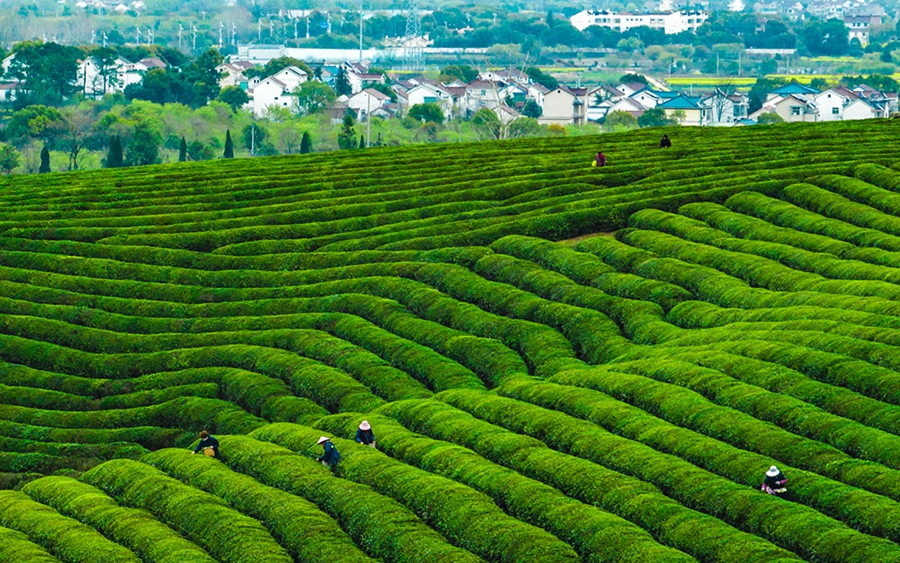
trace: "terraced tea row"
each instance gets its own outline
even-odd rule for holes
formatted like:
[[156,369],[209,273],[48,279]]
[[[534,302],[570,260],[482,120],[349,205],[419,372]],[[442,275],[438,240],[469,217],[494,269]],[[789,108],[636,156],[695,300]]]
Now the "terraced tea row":
[[[609,167],[588,168],[597,137],[429,147],[15,178],[0,188],[0,486],[0,544],[0,561],[132,561],[641,562],[900,562],[900,309],[900,193],[900,173],[891,167],[892,124],[671,131],[675,150],[656,151],[649,133],[603,136]],[[789,475],[788,499],[760,493],[762,474],[773,463]],[[320,435],[331,436],[343,458],[332,472],[314,461]],[[217,434],[222,458],[189,455],[201,428]],[[365,448],[349,439],[363,419],[373,423],[378,449]]]

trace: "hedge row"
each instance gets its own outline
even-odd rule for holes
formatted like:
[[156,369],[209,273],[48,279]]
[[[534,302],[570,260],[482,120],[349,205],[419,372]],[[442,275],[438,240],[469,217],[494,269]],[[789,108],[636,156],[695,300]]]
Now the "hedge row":
[[860,247],[877,248],[893,252],[900,252],[900,237],[869,228],[863,228],[845,221],[831,218],[800,206],[759,194],[744,192],[727,199],[725,205],[731,210],[762,219],[777,225],[823,236],[850,243]]
[[[661,546],[645,531],[631,523],[588,504],[584,504],[566,496],[558,490],[486,460],[470,450],[450,443],[430,439],[407,430],[390,417],[366,415],[377,430],[379,450],[406,463],[464,484],[489,495],[513,517],[544,529],[573,546],[584,561],[696,561],[684,554]],[[351,435],[358,425],[362,415],[344,414],[322,418],[315,426],[335,435]],[[409,401],[391,403],[389,410],[411,408],[422,403]],[[445,419],[444,424],[451,424],[459,430],[457,421]],[[350,455],[355,456],[359,448],[351,448]]]
[[[25,363],[45,370],[91,376],[127,378],[148,373],[169,371],[180,368],[209,366],[216,367],[231,366],[256,371],[282,379],[295,394],[308,398],[325,408],[336,410],[367,410],[384,402],[362,385],[343,373],[283,349],[270,347],[236,344],[228,346],[212,346],[139,354],[90,354],[30,339],[0,335],[0,357],[9,361]],[[283,348],[301,348],[307,344],[296,331],[283,331],[276,336],[273,332],[263,336],[265,341]],[[299,413],[317,412],[322,410],[308,402],[301,402],[295,405]]]
[[362,553],[334,520],[305,499],[260,483],[252,478],[232,471],[217,460],[201,456],[192,455],[186,450],[160,450],[143,457],[141,461],[155,467],[192,486],[213,494],[224,500],[235,509],[262,522],[278,541],[298,561],[311,562],[361,562],[371,563],[375,561]]
[[580,252],[566,245],[532,237],[512,235],[495,241],[490,248],[496,252],[535,262],[544,268],[558,272],[583,286],[591,286],[613,295],[638,301],[650,301],[668,310],[680,302],[691,299],[690,293],[678,286],[619,272],[591,254]]
[[[760,257],[776,261],[792,269],[820,275],[827,279],[856,280],[872,280],[872,284],[866,284],[869,291],[873,291],[884,282],[894,284],[900,280],[900,268],[872,264],[862,261],[842,259],[821,251],[807,251],[790,245],[760,241],[739,239],[709,226],[703,221],[701,216],[698,220],[654,210],[647,210],[633,215],[630,219],[631,225],[641,229],[658,230],[693,242],[714,246],[723,250],[753,255],[750,260]],[[781,277],[787,278],[792,274],[801,284],[804,277],[787,270]],[[886,288],[878,293],[889,298],[893,288]],[[831,283],[824,287],[831,287]]]
[[449,543],[439,534],[425,524],[411,511],[393,499],[380,495],[367,486],[345,479],[338,479],[312,459],[314,454],[311,448],[299,455],[283,447],[243,436],[220,436],[222,461],[231,468],[254,477],[262,483],[310,500],[337,521],[366,553],[392,563],[483,563],[482,559]]
[[[646,414],[641,422],[641,411],[604,397],[598,392],[545,383],[519,381],[504,385],[503,394],[583,416],[598,424],[602,423],[623,436],[618,436],[590,422],[575,419],[565,414],[512,401],[474,395],[470,392],[448,391],[438,395],[439,399],[515,431],[535,436],[554,448],[607,465],[611,468],[648,481],[679,502],[717,517],[747,532],[761,536],[806,558],[845,563],[877,560],[890,561],[900,560],[900,549],[894,543],[860,533],[807,507],[784,501],[759,492],[758,485],[770,460],[761,465],[746,465],[747,458],[730,469],[731,473],[739,475],[742,484],[720,477],[685,460],[656,450],[679,451],[680,455],[690,455],[695,462],[723,471],[723,466],[734,462],[734,448],[718,448],[710,450],[708,444],[696,445],[668,439],[668,435],[678,429]],[[802,472],[797,471],[793,483],[802,478]],[[627,439],[639,436],[646,444]]]
[[189,541],[145,511],[118,505],[114,500],[97,488],[68,477],[46,477],[24,485],[22,490],[36,501],[49,506],[70,518],[76,519],[131,550],[145,563],[214,563],[214,559],[202,549]]
[[[354,441],[332,438],[341,453],[340,474],[354,481],[365,484],[407,506],[455,544],[486,559],[510,563],[521,561],[556,563],[580,561],[579,557],[570,546],[549,533],[508,516],[486,495],[446,478],[438,476],[391,459],[370,448],[360,448]],[[250,436],[302,451],[313,445],[321,434],[320,430],[282,423],[267,426],[254,431]]]
[[185,428],[199,430],[205,428],[212,431],[231,432],[247,432],[267,422],[246,412],[231,403],[214,399],[196,398],[180,398],[157,405],[127,409],[115,409],[83,412],[59,411],[0,405],[0,420],[23,423],[33,425],[66,428],[107,429],[147,426]]
[[[539,440],[514,434],[445,404],[434,400],[399,402],[378,409],[399,420],[406,426],[430,436],[462,444],[491,460],[556,488],[568,495],[622,517],[648,531],[663,544],[680,550],[702,561],[779,561],[796,560],[795,556],[763,539],[740,531],[717,519],[688,508],[664,495],[652,485],[589,461],[552,450]],[[452,391],[455,397],[466,396],[473,401],[499,399],[492,395]],[[615,527],[610,533],[615,539],[606,540],[616,545],[627,538]],[[724,539],[728,541],[699,541],[702,537]],[[663,555],[674,559],[676,554]],[[646,553],[638,557],[652,557]],[[622,553],[618,548],[613,553]]]
[[112,460],[85,473],[82,478],[89,484],[101,489],[122,505],[144,508],[208,552],[216,560],[231,563],[292,563],[292,558],[272,537],[262,524],[230,508],[219,498],[191,487],[167,476],[153,467],[131,460]]
[[8,528],[0,527],[0,562],[5,563],[59,563],[59,559],[51,555],[41,546],[30,541],[26,535],[14,530]]
[[[802,435],[837,448],[856,458],[870,459],[889,467],[896,464],[896,450],[900,445],[897,436],[824,411],[785,392],[774,392],[765,390],[776,385],[767,384],[766,373],[777,378],[777,388],[791,391],[790,375],[768,368],[761,362],[744,362],[748,376],[752,371],[760,375],[742,382],[743,372],[735,374],[735,366],[720,366],[730,372],[713,369],[682,360],[652,357],[635,361],[613,363],[607,367],[615,371],[641,375],[689,389],[702,395],[717,404],[741,411],[756,420],[770,422],[787,431]],[[823,471],[838,480],[853,479],[859,487],[897,498],[890,482],[895,472],[864,461],[846,460],[829,464]],[[560,374],[557,381],[581,387],[580,382],[569,374]],[[796,459],[792,451],[787,451],[773,457]],[[864,482],[857,479],[857,471],[869,475]],[[716,360],[711,353],[709,364],[716,365]],[[822,389],[820,396],[828,391]],[[723,360],[728,356],[721,354]]]
[[[875,463],[857,460],[833,447],[805,438],[727,407],[718,406],[690,390],[619,370],[617,364],[582,374],[564,373],[550,378],[551,382],[597,390],[633,405],[668,422],[715,439],[706,442],[712,450],[718,446],[718,441],[774,459],[786,468],[786,463],[832,479],[842,480],[854,488],[871,489],[895,499],[900,498],[900,472]],[[822,481],[821,489],[844,490],[842,502],[855,496],[859,503],[866,502],[871,506],[881,506],[879,521],[900,510],[900,504],[874,495],[867,499],[865,494],[811,474],[800,485]],[[806,495],[802,488],[794,491],[801,502],[835,514],[850,514],[852,510],[833,508],[821,504],[815,495]],[[889,460],[888,451],[894,454],[894,459],[884,465],[895,468],[897,438],[885,433],[878,433],[883,449],[882,456]],[[870,522],[864,517],[857,516],[864,529],[877,530],[879,524]],[[735,454],[736,458],[751,465],[750,458],[742,454]],[[726,477],[739,480],[741,476],[724,473]],[[891,534],[890,530],[877,533]],[[754,465],[764,460],[755,460]]]
[[54,509],[34,501],[24,493],[16,491],[0,491],[0,525],[26,534],[31,541],[38,544],[63,562],[70,563],[141,563],[140,558],[127,548],[109,540],[92,528],[73,519],[63,516]]

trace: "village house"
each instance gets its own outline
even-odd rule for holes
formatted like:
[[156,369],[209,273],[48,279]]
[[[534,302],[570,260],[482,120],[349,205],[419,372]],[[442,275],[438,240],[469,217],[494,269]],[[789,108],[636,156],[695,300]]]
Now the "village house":
[[246,90],[250,87],[248,79],[244,73],[255,65],[247,61],[236,61],[229,63],[225,63],[216,67],[216,70],[222,74],[219,83],[221,88],[232,86],[240,87]]
[[691,126],[701,126],[706,125],[709,121],[709,110],[701,105],[699,97],[689,97],[681,94],[655,106],[665,110],[667,118],[676,119],[680,125]]
[[544,97],[543,113],[539,119],[540,124],[575,125],[582,125],[585,120],[585,104],[583,100],[587,93],[587,88],[574,89],[561,85],[555,89],[548,92]]
[[423,82],[406,91],[406,100],[407,108],[427,103],[436,103],[440,106],[446,119],[453,118],[453,105],[452,94],[440,86]]
[[268,77],[263,79],[248,92],[251,98],[250,105],[255,116],[264,117],[272,107],[285,108],[295,112],[296,106],[296,98],[294,94],[301,84],[308,79],[307,73],[298,67],[289,66]]
[[371,114],[375,111],[390,104],[391,100],[390,96],[372,88],[367,88],[348,98],[348,107],[357,113],[358,119]]

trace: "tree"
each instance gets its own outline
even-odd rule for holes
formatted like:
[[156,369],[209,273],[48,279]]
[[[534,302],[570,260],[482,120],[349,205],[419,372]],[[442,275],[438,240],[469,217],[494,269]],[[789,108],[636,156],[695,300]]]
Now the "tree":
[[83,106],[64,108],[65,128],[57,143],[58,148],[67,152],[69,157],[68,170],[77,170],[85,148],[100,148],[102,143],[100,134],[94,126],[96,119],[92,108]]
[[130,166],[136,166],[154,164],[159,162],[159,150],[162,143],[162,138],[158,124],[153,120],[146,118],[136,123],[134,130],[132,139],[127,148],[125,161],[125,165]]
[[182,136],[180,141],[179,148],[179,153],[178,162],[185,162],[187,159],[187,145],[185,137]]
[[334,79],[334,89],[338,96],[343,95],[348,96],[352,94],[352,89],[346,72],[343,67],[340,67],[337,72]]
[[360,135],[359,143],[358,147],[359,149],[363,149],[367,148],[364,135]]
[[245,148],[253,154],[258,154],[264,145],[268,133],[266,129],[262,128],[256,123],[251,123],[251,124],[244,126],[241,132],[241,138]]
[[227,129],[224,149],[223,158],[228,159],[234,159],[234,148],[232,138],[230,133],[230,129]]
[[43,43],[36,40],[17,43],[13,50],[15,56],[9,64],[8,77],[18,80],[15,107],[20,108],[35,104],[50,105],[60,105],[77,91],[78,60],[83,56],[81,51],[73,47],[62,46],[56,43]]
[[660,127],[674,125],[676,124],[666,114],[665,110],[659,107],[655,107],[645,111],[637,120],[637,125],[642,128],[647,127]]
[[114,135],[111,140],[107,156],[104,167],[109,168],[116,168],[124,166],[123,150],[120,138],[118,135]]
[[817,77],[812,79],[810,83],[810,87],[815,89],[821,92],[821,91],[828,90],[829,86],[826,80],[819,77]]
[[245,91],[238,86],[228,86],[219,91],[218,100],[230,106],[233,112],[237,112],[239,108],[240,108],[249,101],[249,97]]
[[309,133],[305,131],[302,137],[300,147],[300,154],[308,154],[312,152],[312,142]]
[[342,149],[349,149],[356,148],[355,140],[356,140],[354,127],[355,121],[351,115],[346,115],[344,118],[341,130],[338,134],[338,146]]
[[444,68],[441,72],[440,81],[447,83],[451,82],[454,80],[459,80],[465,83],[468,83],[476,79],[478,75],[478,71],[470,66],[462,64],[455,65],[450,65]]
[[444,123],[445,118],[443,110],[438,102],[426,102],[428,103],[414,105],[409,109],[408,114],[409,117],[422,122]]
[[299,111],[306,115],[313,114],[327,107],[334,101],[337,96],[336,92],[325,83],[317,81],[308,81],[301,84],[295,93]]
[[647,78],[643,75],[634,73],[624,74],[621,78],[620,76],[619,82],[624,84],[635,83],[640,83],[646,86],[649,84]]
[[44,145],[41,151],[40,156],[40,165],[39,172],[40,174],[47,173],[51,172],[50,163],[50,154],[48,149],[46,145]]
[[784,119],[776,113],[772,112],[773,113],[765,113],[760,115],[757,119],[757,124],[763,125],[766,124],[772,124],[783,123]]
[[749,103],[748,112],[753,113],[760,109],[766,98],[767,93],[772,90],[786,84],[785,79],[776,79],[758,78],[751,88],[748,94]]
[[637,120],[632,114],[622,111],[614,111],[606,116],[604,123],[604,128],[609,131],[635,128],[638,125]]
[[480,108],[472,117],[472,122],[481,138],[486,139],[494,139],[498,140],[504,138],[504,130],[503,125],[496,113],[488,108]]
[[42,141],[51,147],[55,147],[65,133],[68,125],[65,118],[61,112],[54,108],[41,105],[34,105],[16,111],[12,116],[6,128],[6,139],[15,146],[22,147],[33,139]]
[[[93,84],[91,84],[91,89],[95,96],[99,93],[102,96],[119,84],[118,75],[118,69],[116,62],[118,55],[114,49],[107,47],[100,47],[92,52],[92,56],[96,65],[97,73]],[[83,92],[87,94],[87,86],[86,82],[83,86]],[[87,79],[87,72],[83,78]]]
[[193,107],[199,107],[207,105],[209,101],[215,99],[220,93],[219,80],[223,74],[216,68],[223,63],[224,59],[218,51],[211,49],[202,54],[181,73],[181,77],[184,84],[190,86],[191,98],[189,104]]
[[559,84],[557,79],[545,73],[536,67],[527,67],[523,70],[533,82],[540,84],[550,90],[558,88]]
[[3,145],[0,149],[0,168],[9,176],[13,169],[19,166],[19,153],[10,145]]
[[835,18],[825,22],[815,19],[809,21],[803,30],[803,43],[811,56],[843,56],[849,51],[849,31],[843,21]]
[[526,117],[537,119],[537,118],[541,117],[543,111],[540,105],[533,99],[528,99],[522,109],[521,114]]

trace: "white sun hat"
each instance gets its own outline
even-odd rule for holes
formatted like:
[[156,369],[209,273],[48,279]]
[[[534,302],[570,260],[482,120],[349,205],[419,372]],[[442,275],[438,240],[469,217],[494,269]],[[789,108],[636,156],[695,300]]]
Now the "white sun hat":
[[365,420],[359,425],[359,429],[366,431],[370,429],[371,427],[367,420],[366,422]]
[[766,473],[767,476],[774,477],[778,475],[779,471],[776,466],[772,465]]
[[317,442],[317,445],[321,444],[330,440],[330,438],[325,436],[323,436],[319,438]]

